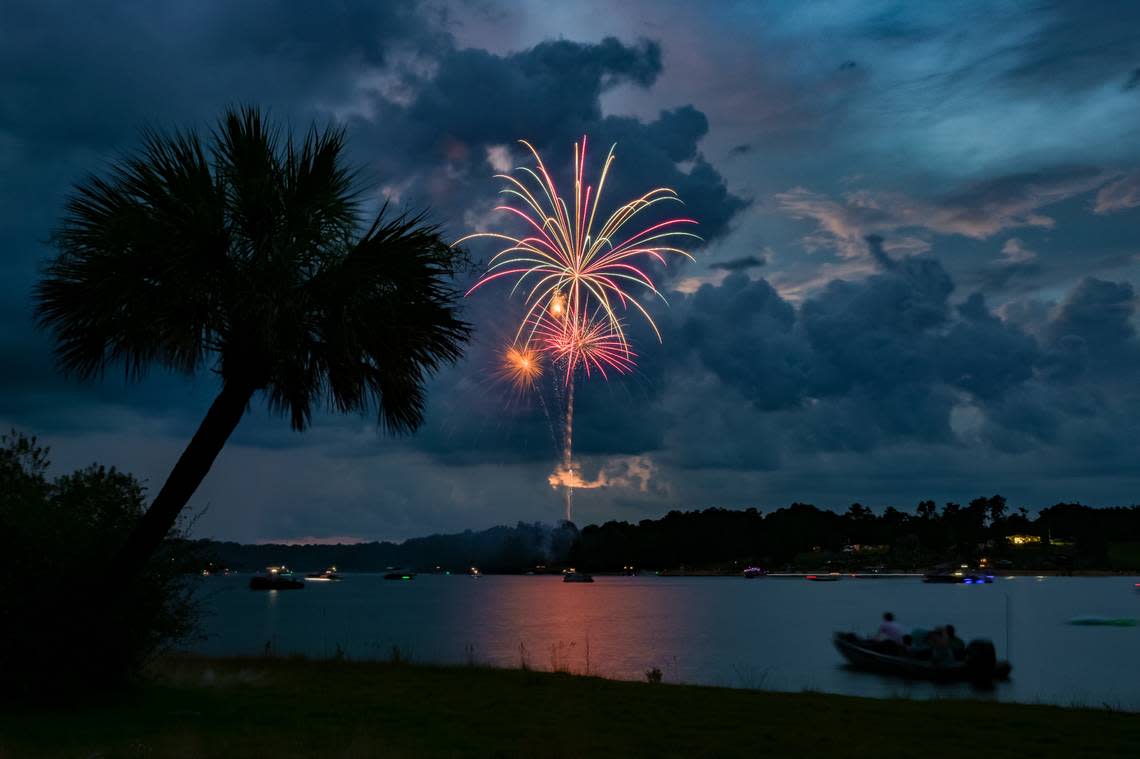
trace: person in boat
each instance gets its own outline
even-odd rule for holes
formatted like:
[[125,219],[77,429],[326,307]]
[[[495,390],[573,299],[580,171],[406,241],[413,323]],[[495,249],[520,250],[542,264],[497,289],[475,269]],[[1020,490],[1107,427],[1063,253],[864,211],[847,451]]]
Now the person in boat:
[[904,633],[902,628],[895,620],[893,613],[888,611],[883,614],[883,620],[872,639],[873,647],[883,653],[896,654],[901,653],[904,646],[903,641]]
[[954,626],[950,624],[946,624],[943,628],[948,641],[948,644],[955,660],[963,660],[965,657],[965,651],[966,647],[964,641],[956,635]]
[[918,659],[930,659],[932,654],[931,649],[930,638],[932,631],[925,628],[916,627],[912,631],[910,635],[912,642],[908,648],[911,656]]
[[932,663],[936,666],[945,666],[951,664],[955,661],[955,655],[950,643],[950,638],[944,627],[936,627],[928,633],[927,639],[930,649],[930,656]]
[[895,617],[893,613],[888,611],[883,614],[882,621],[874,637],[875,641],[891,641],[901,645],[902,643],[904,632],[901,626],[895,621]]

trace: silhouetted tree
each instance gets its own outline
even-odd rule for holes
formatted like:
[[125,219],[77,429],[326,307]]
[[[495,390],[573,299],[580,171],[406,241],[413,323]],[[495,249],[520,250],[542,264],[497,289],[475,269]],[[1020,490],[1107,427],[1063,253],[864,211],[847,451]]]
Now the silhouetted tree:
[[122,363],[130,379],[139,379],[155,364],[190,375],[210,368],[220,378],[221,390],[156,497],[115,557],[115,570],[133,574],[162,541],[256,395],[263,394],[271,410],[288,415],[295,431],[309,425],[313,406],[323,397],[338,412],[377,410],[381,426],[398,433],[417,429],[423,418],[425,380],[445,362],[457,360],[470,329],[458,317],[455,292],[449,283],[461,257],[421,215],[380,215],[361,233],[358,187],[344,159],[345,134],[342,129],[310,130],[300,143],[269,124],[257,109],[228,110],[206,141],[193,131],[168,135],[147,131],[140,152],[118,162],[105,177],[90,176],[76,186],[54,238],[59,253],[36,290],[38,322],[55,334],[58,362],[67,373],[83,378],[100,376],[110,364]]
[[198,618],[188,571],[195,566],[194,546],[182,540],[166,542],[133,582],[128,604],[108,604],[81,580],[93,576],[105,586],[111,579],[93,571],[93,565],[121,543],[142,514],[145,501],[143,487],[134,477],[118,470],[95,465],[53,478],[48,477],[48,451],[31,438],[15,432],[0,436],[0,568],[0,700],[32,698],[67,699],[90,687],[114,686],[137,672],[151,655],[191,638]]
[[991,525],[997,524],[1003,520],[1007,511],[1007,506],[1006,499],[1000,495],[994,495],[988,499],[987,508],[989,520]]

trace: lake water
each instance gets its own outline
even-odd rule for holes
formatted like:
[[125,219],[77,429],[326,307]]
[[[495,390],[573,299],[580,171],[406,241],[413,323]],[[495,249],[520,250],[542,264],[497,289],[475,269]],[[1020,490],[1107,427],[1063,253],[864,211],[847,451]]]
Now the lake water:
[[[303,591],[249,591],[248,576],[212,577],[201,581],[207,609],[206,638],[195,650],[212,655],[258,655],[270,644],[274,653],[328,657],[340,650],[353,659],[390,659],[396,646],[404,658],[427,663],[477,663],[503,667],[568,670],[624,679],[644,679],[646,670],[660,668],[665,681],[793,691],[808,689],[863,696],[972,697],[1140,710],[1140,627],[1084,627],[1065,624],[1076,616],[1140,617],[1140,595],[1132,587],[1140,578],[1000,578],[988,586],[926,585],[916,578],[811,583],[798,579],[759,578],[597,577],[595,584],[564,584],[559,576],[460,576],[420,575],[413,581],[386,581],[380,575],[356,574],[338,583],[309,583]],[[904,627],[954,623],[961,638],[988,637],[1013,664],[1012,679],[989,692],[967,686],[913,683],[847,670],[829,640],[833,630],[873,631],[884,610],[893,610]]]

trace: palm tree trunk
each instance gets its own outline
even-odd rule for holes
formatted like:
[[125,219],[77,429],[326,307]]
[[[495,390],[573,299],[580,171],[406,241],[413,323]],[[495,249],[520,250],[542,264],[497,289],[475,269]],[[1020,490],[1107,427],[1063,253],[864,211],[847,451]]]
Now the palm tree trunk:
[[254,389],[238,383],[226,382],[202,422],[153,501],[111,562],[111,569],[116,577],[129,580],[137,575],[160,546],[186,504],[207,474],[217,456],[240,421],[252,397]]

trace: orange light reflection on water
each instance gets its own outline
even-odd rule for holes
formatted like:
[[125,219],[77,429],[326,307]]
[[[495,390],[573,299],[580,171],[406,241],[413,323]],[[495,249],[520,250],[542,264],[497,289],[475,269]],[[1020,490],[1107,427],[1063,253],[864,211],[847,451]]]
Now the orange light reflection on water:
[[496,578],[479,590],[488,590],[466,608],[478,611],[479,619],[470,621],[481,629],[474,657],[480,663],[503,667],[561,671],[628,679],[641,679],[645,671],[655,667],[676,669],[675,663],[663,660],[661,652],[666,641],[661,629],[670,617],[683,617],[687,610],[680,604],[672,603],[669,594],[637,592],[636,584],[652,585],[658,578],[598,577],[593,584],[565,583],[560,575],[524,578]]

